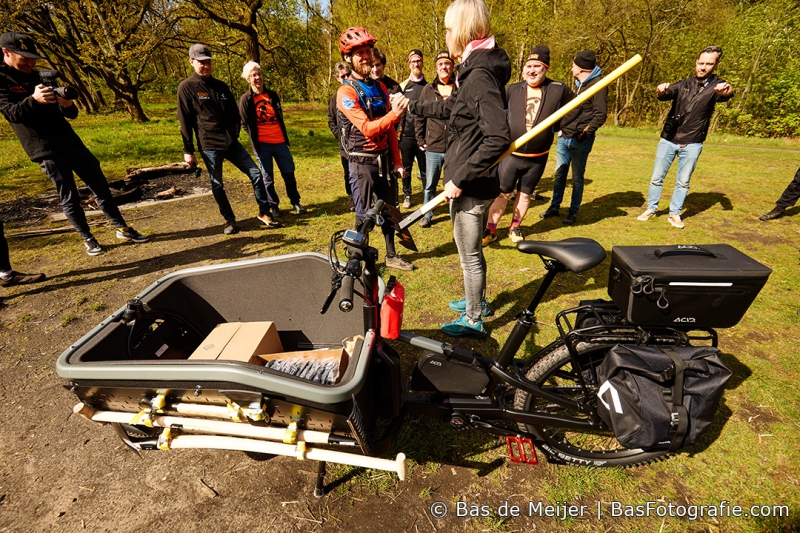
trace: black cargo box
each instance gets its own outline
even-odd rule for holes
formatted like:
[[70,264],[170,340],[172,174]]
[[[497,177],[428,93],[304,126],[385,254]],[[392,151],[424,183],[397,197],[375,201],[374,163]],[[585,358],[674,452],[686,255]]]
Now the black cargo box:
[[766,282],[772,270],[729,245],[711,245],[643,246],[612,247],[612,259],[609,274],[608,293],[630,322],[645,325],[663,325],[719,328],[732,327],[738,323]]

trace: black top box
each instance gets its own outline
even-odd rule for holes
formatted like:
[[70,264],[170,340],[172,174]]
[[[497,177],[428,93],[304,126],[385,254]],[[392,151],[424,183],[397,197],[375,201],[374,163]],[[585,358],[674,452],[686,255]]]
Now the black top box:
[[730,245],[716,244],[711,245],[630,246],[613,247],[608,287],[609,295],[631,323],[646,325],[664,325],[692,327],[725,328],[737,325],[773,271]]

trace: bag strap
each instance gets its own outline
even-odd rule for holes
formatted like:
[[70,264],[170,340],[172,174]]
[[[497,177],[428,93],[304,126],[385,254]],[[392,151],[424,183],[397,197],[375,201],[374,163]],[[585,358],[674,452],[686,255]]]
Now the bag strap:
[[675,429],[668,452],[672,453],[679,450],[688,430],[688,413],[683,403],[684,372],[687,366],[686,362],[679,356],[672,346],[658,346],[659,350],[668,356],[673,361],[674,369],[674,384],[671,393],[672,407],[671,420],[671,424]]

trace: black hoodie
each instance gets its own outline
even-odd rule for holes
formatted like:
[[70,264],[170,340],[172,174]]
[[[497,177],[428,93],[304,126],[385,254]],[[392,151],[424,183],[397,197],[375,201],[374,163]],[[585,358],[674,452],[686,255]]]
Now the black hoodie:
[[411,101],[408,108],[411,113],[431,118],[447,119],[448,134],[443,184],[451,181],[462,190],[464,195],[480,199],[493,199],[499,195],[499,183],[495,173],[485,173],[510,144],[510,129],[506,118],[507,106],[504,87],[510,78],[511,67],[507,53],[498,47],[490,50],[474,50],[463,63],[458,66],[456,88],[451,97],[444,101]]

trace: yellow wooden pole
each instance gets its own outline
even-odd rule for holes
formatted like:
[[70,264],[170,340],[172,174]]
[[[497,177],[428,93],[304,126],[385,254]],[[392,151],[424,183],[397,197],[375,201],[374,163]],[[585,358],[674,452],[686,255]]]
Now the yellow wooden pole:
[[[510,144],[509,148],[502,154],[498,158],[489,168],[496,166],[500,161],[535,137],[554,125],[566,115],[642,61],[642,57],[637,54],[582,93],[516,140]],[[445,202],[445,193],[444,191],[409,215],[396,225],[398,230],[406,229],[436,207]]]

